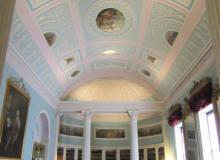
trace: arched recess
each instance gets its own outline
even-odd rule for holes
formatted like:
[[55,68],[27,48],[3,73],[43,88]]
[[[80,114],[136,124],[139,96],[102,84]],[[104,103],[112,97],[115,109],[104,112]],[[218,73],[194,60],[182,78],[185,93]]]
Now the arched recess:
[[49,121],[48,116],[46,112],[41,112],[38,117],[36,121],[36,122],[33,135],[33,148],[32,159],[37,159],[35,158],[42,159],[48,159],[48,151],[50,138]]

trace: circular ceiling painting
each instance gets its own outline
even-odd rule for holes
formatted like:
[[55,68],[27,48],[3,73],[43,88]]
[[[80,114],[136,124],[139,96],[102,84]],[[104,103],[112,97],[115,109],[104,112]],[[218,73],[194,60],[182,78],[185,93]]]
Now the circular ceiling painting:
[[136,28],[137,21],[137,17],[134,10],[130,5],[129,3],[123,0],[96,0],[87,10],[84,16],[84,25],[87,30],[88,31],[93,34],[93,33],[97,33],[101,35],[110,36],[120,35],[125,33],[129,31],[131,32],[135,30]]
[[125,23],[125,18],[123,14],[118,10],[114,8],[109,8],[102,10],[98,15],[96,19],[96,23],[99,29],[100,29],[105,32],[115,32],[119,31],[124,27]]

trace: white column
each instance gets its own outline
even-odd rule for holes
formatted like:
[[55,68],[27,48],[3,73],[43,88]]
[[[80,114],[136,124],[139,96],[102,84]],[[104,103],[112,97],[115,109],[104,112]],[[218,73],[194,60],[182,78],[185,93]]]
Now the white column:
[[15,4],[15,0],[0,0],[0,34],[0,68],[0,83],[1,85],[1,81],[4,65],[5,64],[6,52],[7,50],[9,37],[11,26],[13,14]]
[[116,160],[120,160],[120,149],[117,149],[116,152]]
[[66,160],[66,152],[67,148],[65,146],[63,149],[63,160]]
[[92,116],[92,112],[88,111],[87,111],[83,113],[84,115],[84,131],[83,146],[83,160],[90,160],[91,158],[90,159],[91,155],[91,124]]
[[137,121],[138,115],[138,111],[129,111],[130,119],[130,131],[131,139],[130,144],[131,160],[139,160],[139,154],[138,139]]
[[78,148],[75,148],[74,160],[78,160]]
[[57,113],[56,118],[56,126],[57,124],[56,129],[56,133],[55,131],[56,137],[54,147],[54,160],[57,160],[57,152],[58,146],[59,134],[60,120],[60,119],[62,115],[61,113]]
[[105,154],[106,150],[104,149],[102,149],[102,160],[105,160],[106,159]]

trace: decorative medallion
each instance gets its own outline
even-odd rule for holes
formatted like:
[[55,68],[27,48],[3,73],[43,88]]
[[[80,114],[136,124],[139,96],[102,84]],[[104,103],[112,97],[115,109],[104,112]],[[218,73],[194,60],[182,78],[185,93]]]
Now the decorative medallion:
[[102,10],[98,15],[96,21],[97,25],[102,31],[107,32],[115,32],[120,31],[123,27],[125,23],[125,18],[123,14],[118,10],[113,8],[109,8]]
[[75,71],[71,74],[71,78],[72,78],[78,75],[80,72],[81,71],[77,70]]
[[174,31],[168,31],[165,36],[166,39],[168,43],[172,46],[175,41],[178,34],[178,32]]
[[142,70],[142,72],[145,76],[150,77],[150,75],[151,75],[149,71],[145,70]]
[[56,40],[56,35],[54,33],[50,32],[46,32],[45,34],[44,32],[44,36],[49,46],[52,46]]
[[120,0],[114,1],[116,0],[110,0],[106,1],[100,0],[98,0],[94,3],[93,3],[86,13],[84,19],[84,24],[86,29],[90,32],[94,33],[94,31],[99,34],[104,35],[115,35],[122,34],[128,31],[129,30],[134,30],[134,29],[136,22],[136,15],[132,7],[126,1]]

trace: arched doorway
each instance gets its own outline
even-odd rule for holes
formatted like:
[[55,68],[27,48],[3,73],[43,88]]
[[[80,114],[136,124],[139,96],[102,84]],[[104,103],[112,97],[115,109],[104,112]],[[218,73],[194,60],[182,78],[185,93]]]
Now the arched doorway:
[[32,160],[46,160],[48,155],[48,151],[49,137],[49,128],[48,117],[46,113],[42,112],[39,116],[36,122],[35,129],[34,128],[33,145],[34,143],[33,147]]

